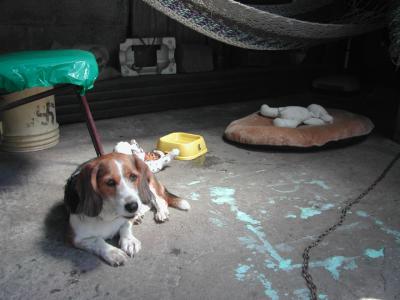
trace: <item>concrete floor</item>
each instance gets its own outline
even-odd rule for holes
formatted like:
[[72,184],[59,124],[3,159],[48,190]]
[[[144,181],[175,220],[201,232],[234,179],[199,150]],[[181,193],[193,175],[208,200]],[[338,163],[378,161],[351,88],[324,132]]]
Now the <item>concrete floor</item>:
[[[164,224],[155,224],[151,212],[147,214],[143,224],[134,227],[135,234],[142,242],[143,250],[124,266],[117,268],[110,267],[93,255],[67,246],[64,242],[66,218],[62,203],[64,182],[77,165],[95,156],[84,124],[61,126],[61,142],[54,148],[34,153],[18,154],[0,153],[0,250],[0,299],[279,299],[308,299],[308,293],[300,273],[301,255],[303,250],[321,231],[334,222],[344,201],[354,198],[372,182],[400,149],[399,145],[378,135],[372,135],[362,143],[344,148],[307,153],[296,153],[239,148],[223,141],[222,133],[229,122],[258,109],[260,103],[252,102],[245,104],[231,104],[134,116],[97,122],[106,150],[110,151],[116,142],[136,138],[146,150],[152,149],[158,137],[173,131],[185,131],[204,135],[209,151],[205,158],[187,162],[174,161],[171,166],[158,174],[158,178],[173,192],[191,201],[192,211],[186,212],[171,209],[170,221]],[[311,272],[319,289],[319,299],[400,299],[400,223],[399,218],[400,162],[392,170],[384,181],[360,204],[354,207],[345,224],[312,252]]]

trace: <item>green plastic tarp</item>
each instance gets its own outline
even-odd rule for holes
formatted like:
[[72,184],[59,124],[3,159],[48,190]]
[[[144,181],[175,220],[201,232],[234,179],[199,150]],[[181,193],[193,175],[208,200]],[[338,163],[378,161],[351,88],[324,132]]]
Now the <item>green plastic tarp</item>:
[[6,92],[10,93],[34,87],[47,87],[59,84],[71,84],[82,87],[81,92],[83,95],[87,90],[92,88],[98,75],[98,66],[95,57],[91,52],[80,50],[46,50],[42,51],[28,51],[18,52],[0,55],[0,89],[4,89]]

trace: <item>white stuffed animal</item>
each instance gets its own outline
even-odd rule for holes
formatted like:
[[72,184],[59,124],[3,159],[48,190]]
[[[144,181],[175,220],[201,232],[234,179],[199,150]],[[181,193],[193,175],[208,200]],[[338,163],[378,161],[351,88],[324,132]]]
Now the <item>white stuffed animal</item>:
[[134,154],[138,156],[142,160],[143,160],[154,174],[160,171],[174,159],[180,153],[179,149],[174,149],[170,152],[167,155],[160,151],[154,150],[151,152],[145,152],[133,138],[130,143],[126,142],[119,142],[114,148],[114,152],[116,152],[130,155]]
[[327,111],[321,106],[317,104],[310,104],[307,108],[298,106],[293,106],[274,108],[270,107],[266,104],[262,104],[260,111],[261,115],[268,117],[275,118],[273,121],[274,125],[278,127],[282,127],[295,128],[301,124],[312,125],[323,125],[329,123],[333,123],[333,117],[329,115]]

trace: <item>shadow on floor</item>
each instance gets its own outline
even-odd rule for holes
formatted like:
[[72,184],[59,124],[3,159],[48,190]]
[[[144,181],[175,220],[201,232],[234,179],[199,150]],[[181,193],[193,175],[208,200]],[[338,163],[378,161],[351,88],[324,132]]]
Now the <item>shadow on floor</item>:
[[49,211],[46,216],[44,222],[44,228],[45,232],[44,237],[39,243],[44,253],[57,259],[70,261],[76,270],[73,272],[86,273],[98,267],[102,264],[101,260],[92,254],[75,248],[67,242],[68,217],[68,213],[62,201],[55,204]]
[[350,147],[354,145],[359,144],[363,142],[367,139],[369,135],[365,135],[367,136],[354,137],[337,141],[332,141],[322,146],[303,147],[283,146],[259,145],[242,144],[228,140],[225,136],[222,137],[225,142],[232,145],[242,149],[254,151],[259,152],[264,152],[273,153],[277,152],[298,153],[308,153],[317,152],[342,148]]

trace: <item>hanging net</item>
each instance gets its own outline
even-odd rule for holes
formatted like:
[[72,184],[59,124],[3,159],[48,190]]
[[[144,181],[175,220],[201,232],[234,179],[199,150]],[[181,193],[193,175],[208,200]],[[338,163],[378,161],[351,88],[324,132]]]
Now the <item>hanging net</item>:
[[389,15],[389,35],[391,42],[390,48],[389,49],[393,63],[396,65],[397,69],[400,67],[400,0],[398,0],[393,3],[393,5]]
[[331,40],[349,37],[369,32],[384,27],[387,22],[385,15],[390,1],[380,0],[294,0],[290,3],[278,5],[247,5],[233,0],[141,0],[159,11],[184,25],[212,38],[228,44],[248,49],[265,50],[279,50],[303,48]]

